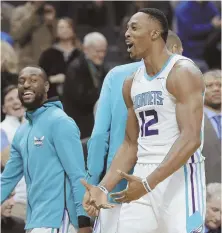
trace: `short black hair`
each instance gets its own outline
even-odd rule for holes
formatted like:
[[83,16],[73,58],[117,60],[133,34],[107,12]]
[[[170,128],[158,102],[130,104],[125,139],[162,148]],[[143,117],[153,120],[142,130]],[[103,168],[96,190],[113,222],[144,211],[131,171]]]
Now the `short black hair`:
[[158,9],[154,8],[143,8],[138,11],[139,12],[141,12],[146,14],[150,16],[151,19],[157,20],[160,24],[162,28],[163,32],[162,30],[161,36],[165,43],[167,40],[169,27],[168,25],[168,21],[164,13]]
[[19,73],[21,73],[21,71],[27,68],[36,68],[40,70],[42,74],[42,79],[43,77],[44,81],[49,81],[48,78],[48,77],[45,71],[42,67],[36,65],[33,65],[25,67],[21,70],[20,71]]
[[2,92],[1,97],[1,104],[4,105],[5,100],[5,96],[11,91],[18,88],[17,87],[16,85],[9,85],[5,87]]

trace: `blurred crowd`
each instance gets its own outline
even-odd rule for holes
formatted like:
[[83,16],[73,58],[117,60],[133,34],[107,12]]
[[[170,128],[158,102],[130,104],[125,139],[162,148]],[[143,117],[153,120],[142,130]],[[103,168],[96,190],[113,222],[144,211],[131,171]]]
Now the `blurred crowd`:
[[[18,97],[17,84],[18,74],[21,69],[29,65],[39,66],[45,70],[50,82],[49,99],[58,96],[63,103],[65,112],[74,119],[80,129],[82,142],[87,156],[86,143],[92,132],[97,102],[104,79],[109,70],[115,66],[132,62],[127,53],[124,37],[126,25],[131,15],[135,13],[139,8],[152,7],[162,10],[167,17],[171,29],[178,34],[182,42],[183,48],[183,55],[192,59],[199,67],[204,74],[204,79],[206,84],[205,107],[205,125],[203,154],[206,158],[207,201],[206,232],[213,233],[220,232],[221,222],[221,89],[221,2],[199,1],[114,1],[114,2],[99,0],[95,1],[13,1],[1,1],[1,102],[2,106],[1,117],[1,165],[3,169],[8,159],[11,142],[18,127],[26,120],[24,116],[25,111]],[[2,206],[2,232],[23,232],[26,206],[26,187],[24,177],[16,187],[10,198]]]

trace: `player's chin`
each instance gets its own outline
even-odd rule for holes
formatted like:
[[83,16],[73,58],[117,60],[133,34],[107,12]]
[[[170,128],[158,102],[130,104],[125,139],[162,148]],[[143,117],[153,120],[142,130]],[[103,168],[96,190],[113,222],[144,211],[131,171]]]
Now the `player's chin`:
[[130,51],[130,55],[129,53],[131,59],[136,59],[137,57],[135,53],[131,52]]
[[25,100],[27,101],[23,101],[22,103],[24,107],[28,109],[32,109],[36,107],[35,101],[33,100]]

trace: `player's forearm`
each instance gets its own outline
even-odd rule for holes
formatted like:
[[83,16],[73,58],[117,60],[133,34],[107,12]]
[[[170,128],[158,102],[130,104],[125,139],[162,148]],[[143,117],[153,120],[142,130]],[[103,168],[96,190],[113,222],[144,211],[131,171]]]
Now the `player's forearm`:
[[122,179],[117,170],[119,170],[123,171],[127,173],[133,168],[136,163],[137,159],[137,144],[130,144],[130,143],[126,141],[125,140],[123,144],[122,144],[114,158],[113,162],[112,162],[111,166],[103,179],[100,183],[100,185],[104,186],[109,191],[111,191],[119,182]]
[[193,136],[189,134],[185,135],[181,135],[176,141],[163,161],[156,170],[150,174],[147,178],[147,180],[149,184],[151,189],[153,189],[161,182],[167,178],[183,166],[187,161],[199,147],[201,142],[200,143],[200,138],[194,137]]

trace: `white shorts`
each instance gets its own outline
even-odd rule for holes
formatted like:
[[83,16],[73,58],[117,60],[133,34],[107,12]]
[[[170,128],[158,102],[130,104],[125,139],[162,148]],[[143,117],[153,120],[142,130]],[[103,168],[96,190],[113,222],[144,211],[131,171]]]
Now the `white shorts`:
[[118,223],[121,207],[120,203],[113,208],[111,209],[101,209],[98,217],[95,221],[93,231],[93,233],[104,233],[102,232],[108,233],[112,233],[116,232],[117,228],[117,221]]
[[77,233],[77,231],[71,223],[70,224],[68,213],[65,211],[62,224],[60,228],[59,229],[55,228],[37,228],[31,229],[26,231],[26,233]]
[[[110,231],[110,224],[108,224],[99,231],[94,231],[97,233],[174,233],[204,233],[204,228],[206,191],[205,184],[205,179],[204,162],[193,164],[187,164],[171,176],[161,183],[150,193],[149,193],[138,200],[130,203],[131,204],[123,204],[120,209],[119,218],[115,226],[112,226],[113,231]],[[144,178],[157,168],[159,164],[136,164],[134,171],[134,175]],[[97,227],[101,225],[98,222]],[[105,222],[102,218],[102,223]]]

